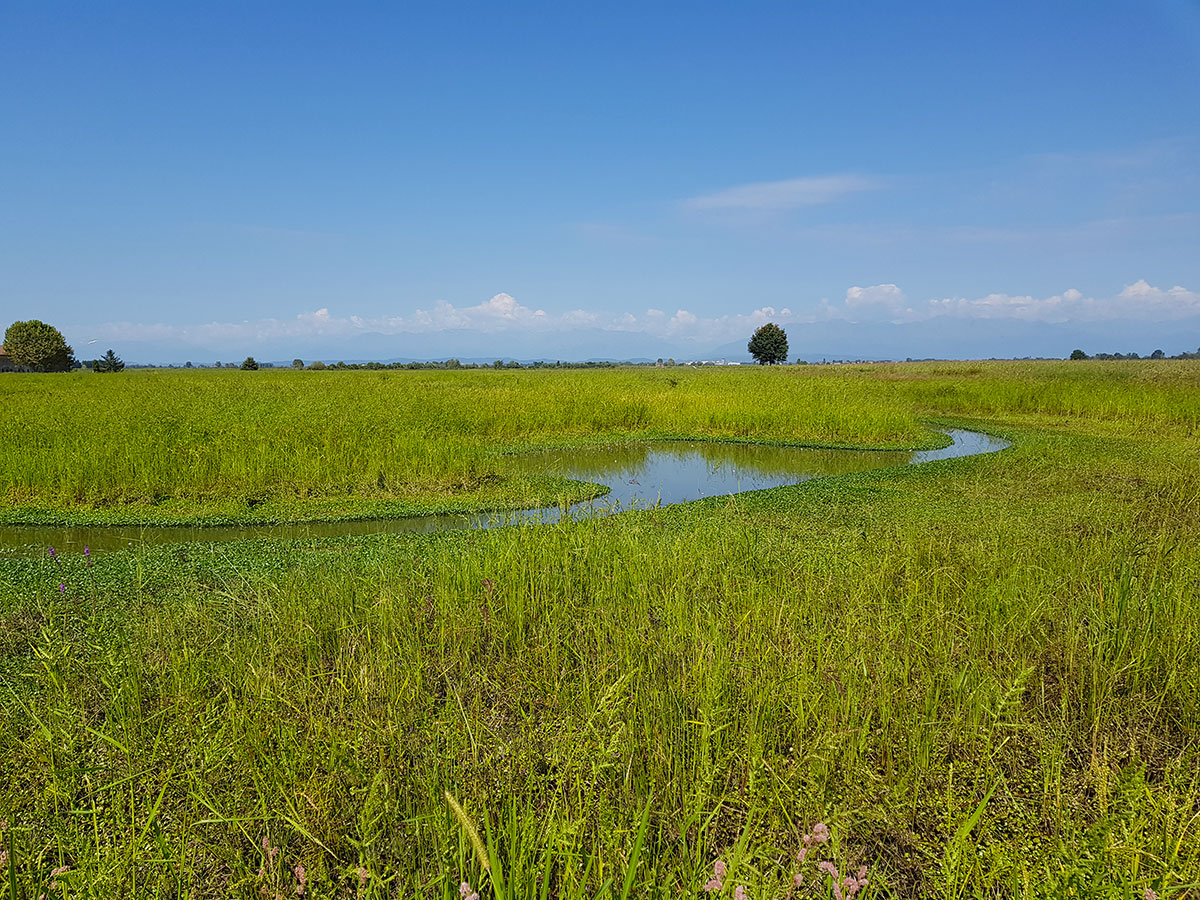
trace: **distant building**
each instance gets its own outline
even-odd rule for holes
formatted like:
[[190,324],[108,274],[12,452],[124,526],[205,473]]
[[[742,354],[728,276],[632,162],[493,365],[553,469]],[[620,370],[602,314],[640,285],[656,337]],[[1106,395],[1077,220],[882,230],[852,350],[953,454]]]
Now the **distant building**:
[[11,371],[15,370],[15,366],[12,361],[11,357],[8,355],[3,346],[0,346],[0,371]]

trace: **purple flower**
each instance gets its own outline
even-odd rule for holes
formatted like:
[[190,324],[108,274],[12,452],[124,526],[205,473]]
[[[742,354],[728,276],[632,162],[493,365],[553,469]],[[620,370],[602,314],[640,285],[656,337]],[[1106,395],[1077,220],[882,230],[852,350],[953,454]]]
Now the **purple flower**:
[[85,545],[83,550],[83,554],[87,562],[87,565],[89,568],[92,564],[89,545]]
[[66,589],[65,585],[64,583],[60,583],[59,588],[60,593],[65,593]]

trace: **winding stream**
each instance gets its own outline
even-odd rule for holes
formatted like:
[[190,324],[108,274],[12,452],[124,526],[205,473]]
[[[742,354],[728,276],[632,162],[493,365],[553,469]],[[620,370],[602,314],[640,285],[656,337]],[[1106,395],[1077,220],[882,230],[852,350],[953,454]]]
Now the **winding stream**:
[[814,478],[996,452],[1011,445],[1005,440],[965,430],[946,430],[953,444],[936,450],[912,451],[826,450],[715,442],[664,441],[581,449],[546,451],[511,458],[507,460],[516,474],[549,474],[606,485],[610,490],[605,496],[566,508],[548,507],[505,513],[427,515],[395,519],[204,527],[118,526],[0,526],[0,552],[23,554],[53,546],[63,552],[81,552],[86,545],[94,552],[124,549],[142,544],[259,539],[297,539],[383,533],[424,533],[455,529],[484,528],[527,521],[554,522],[562,518],[606,514],[799,483]]

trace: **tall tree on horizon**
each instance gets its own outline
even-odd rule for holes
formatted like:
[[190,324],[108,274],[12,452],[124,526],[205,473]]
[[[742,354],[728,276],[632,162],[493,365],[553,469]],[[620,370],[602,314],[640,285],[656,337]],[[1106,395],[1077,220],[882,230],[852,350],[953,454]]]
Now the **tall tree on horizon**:
[[749,351],[759,365],[773,365],[787,361],[788,345],[786,332],[774,323],[767,323],[756,330],[750,339],[747,346]]

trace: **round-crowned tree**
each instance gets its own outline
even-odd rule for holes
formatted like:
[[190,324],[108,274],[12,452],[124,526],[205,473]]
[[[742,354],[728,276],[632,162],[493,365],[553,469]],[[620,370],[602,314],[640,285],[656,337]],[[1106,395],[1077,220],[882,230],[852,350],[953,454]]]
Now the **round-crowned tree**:
[[14,322],[5,332],[3,346],[15,365],[37,372],[67,372],[75,366],[72,348],[66,344],[64,337],[56,328],[38,320]]
[[788,351],[788,344],[785,330],[773,323],[767,323],[756,330],[750,339],[747,346],[749,351],[759,365],[771,365],[786,362]]
[[259,366],[255,359],[251,356],[248,356],[242,363],[240,367],[243,370],[257,370]]

